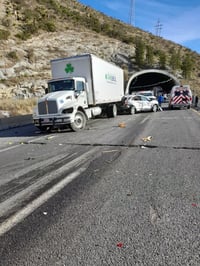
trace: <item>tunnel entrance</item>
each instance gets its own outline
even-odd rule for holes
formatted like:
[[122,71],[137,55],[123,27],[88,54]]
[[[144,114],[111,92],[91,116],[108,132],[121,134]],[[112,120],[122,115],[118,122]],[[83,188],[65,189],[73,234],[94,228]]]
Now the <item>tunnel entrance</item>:
[[168,94],[171,90],[173,86],[177,85],[181,85],[177,78],[166,71],[154,69],[150,69],[148,70],[143,70],[135,73],[130,77],[126,87],[126,89],[125,93],[127,94],[131,94],[138,91],[145,90],[153,90],[157,92],[160,92]]

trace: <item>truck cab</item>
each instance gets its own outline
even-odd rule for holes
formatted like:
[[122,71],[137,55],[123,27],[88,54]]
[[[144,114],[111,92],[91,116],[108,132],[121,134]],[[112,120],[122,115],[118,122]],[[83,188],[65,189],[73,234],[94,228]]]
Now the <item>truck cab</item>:
[[46,91],[47,94],[38,100],[38,107],[35,111],[33,117],[34,123],[40,130],[45,131],[49,128],[55,127],[60,127],[65,125],[74,123],[75,114],[78,110],[83,112],[85,117],[83,118],[85,122],[87,115],[84,110],[84,109],[88,107],[87,88],[87,84],[85,79],[81,77],[71,78],[53,79],[48,81],[48,87]]
[[80,105],[84,107],[84,108],[88,106],[87,91],[87,84],[85,79],[80,77],[76,77],[74,78],[50,80],[48,83],[48,93],[52,93],[58,91],[70,92],[73,91],[74,95],[74,99],[77,104],[75,105]]

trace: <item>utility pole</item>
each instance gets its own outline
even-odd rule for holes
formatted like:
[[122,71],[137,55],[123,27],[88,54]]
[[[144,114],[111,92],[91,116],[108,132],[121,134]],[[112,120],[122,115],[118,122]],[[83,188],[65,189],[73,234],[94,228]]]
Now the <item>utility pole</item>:
[[160,22],[160,21],[158,18],[157,24],[155,26],[156,32],[156,36],[159,36],[160,38],[161,34],[162,26],[163,26]]
[[135,7],[134,6],[135,2],[134,4],[135,0],[130,0],[130,4],[129,17],[129,23],[130,25],[134,25],[135,24],[134,21],[134,16],[135,18],[134,13]]

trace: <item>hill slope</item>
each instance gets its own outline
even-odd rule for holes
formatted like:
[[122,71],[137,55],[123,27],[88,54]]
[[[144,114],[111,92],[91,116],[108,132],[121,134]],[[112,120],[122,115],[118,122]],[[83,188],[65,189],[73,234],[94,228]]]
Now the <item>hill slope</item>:
[[[150,68],[160,68],[165,69],[177,76],[183,78],[183,83],[189,83],[195,93],[200,95],[200,83],[199,79],[200,71],[200,55],[182,46],[153,35],[147,32],[106,16],[74,0],[68,0],[64,1],[58,0],[0,0],[0,38],[1,42],[0,49],[0,98],[19,96],[24,97],[39,96],[46,85],[46,80],[50,78],[50,69],[49,60],[54,58],[63,57],[84,53],[93,53],[100,57],[113,62],[121,67],[125,70],[126,78],[132,73],[141,69]],[[184,64],[190,65],[190,73],[185,75],[184,68]],[[177,64],[173,63],[177,60]]]

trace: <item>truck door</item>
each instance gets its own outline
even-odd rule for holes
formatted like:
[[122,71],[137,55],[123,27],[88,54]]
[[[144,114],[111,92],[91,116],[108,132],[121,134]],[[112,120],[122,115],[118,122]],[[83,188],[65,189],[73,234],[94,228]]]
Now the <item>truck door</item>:
[[76,87],[75,91],[78,104],[79,105],[83,107],[87,107],[88,106],[87,97],[86,87],[84,82],[82,81],[76,81]]

